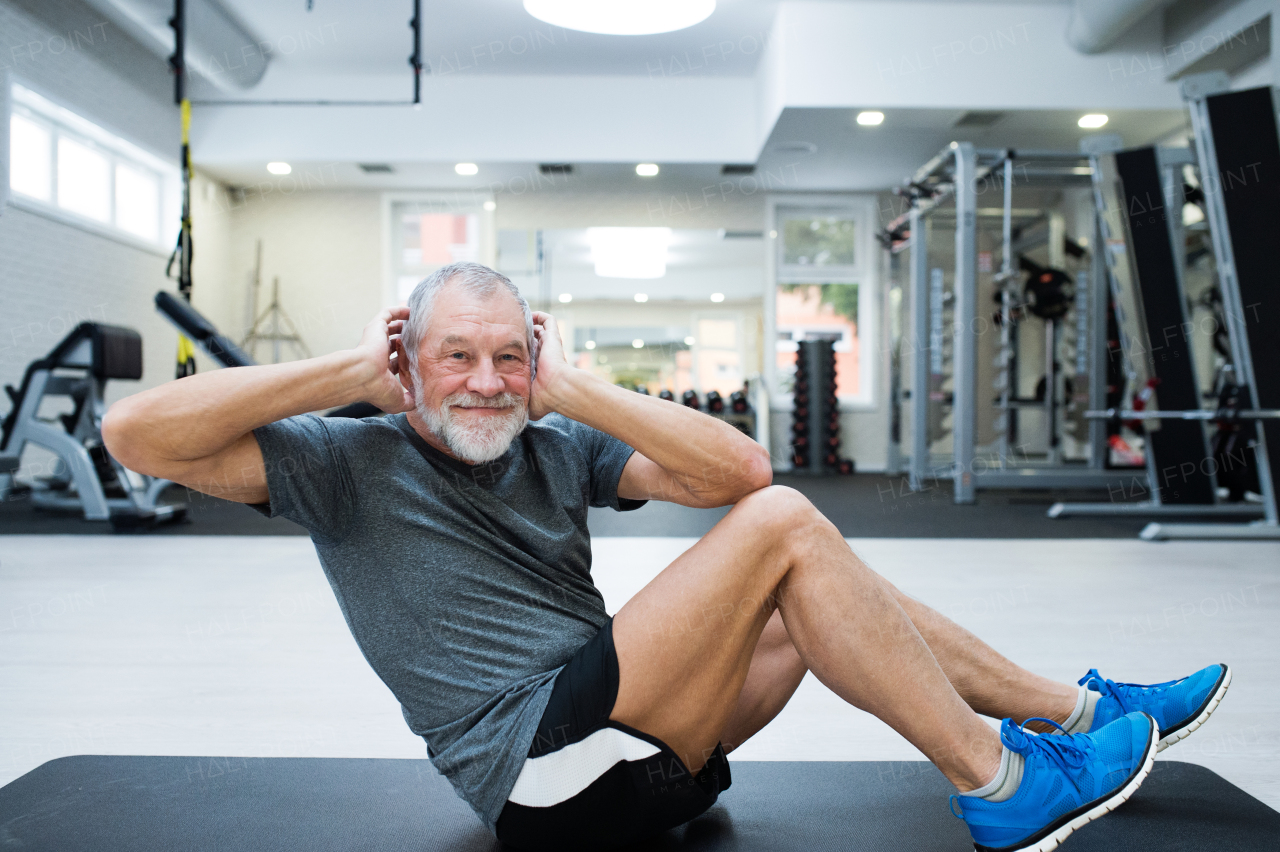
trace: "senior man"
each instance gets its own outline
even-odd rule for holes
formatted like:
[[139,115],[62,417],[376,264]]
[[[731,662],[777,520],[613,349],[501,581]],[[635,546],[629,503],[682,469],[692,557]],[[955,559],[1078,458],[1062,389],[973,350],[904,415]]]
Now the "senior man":
[[[877,715],[925,754],[960,791],[952,803],[982,849],[1051,849],[1077,827],[1122,803],[1145,778],[1157,750],[1200,727],[1231,682],[1226,665],[1211,666],[1183,680],[1148,686],[1112,682],[1092,670],[1075,686],[1053,682],[1016,666],[962,628],[899,591],[857,559],[836,528],[797,491],[773,485],[769,453],[729,425],[680,405],[624,390],[566,363],[554,317],[531,310],[508,279],[479,264],[459,263],[443,268],[418,285],[405,307],[387,309],[367,325],[357,348],[299,362],[229,369],[183,378],[117,402],[102,424],[107,447],[125,466],[301,523],[308,530],[353,636],[440,770],[498,838],[522,849],[603,848],[677,826],[706,810],[731,781],[726,755],[776,717],[809,670],[849,704]],[[592,580],[587,506],[634,510],[651,498],[702,509],[734,505],[723,519],[610,618]],[[351,421],[306,413],[358,401],[369,401],[391,416]],[[998,733],[979,714],[1004,720]]]

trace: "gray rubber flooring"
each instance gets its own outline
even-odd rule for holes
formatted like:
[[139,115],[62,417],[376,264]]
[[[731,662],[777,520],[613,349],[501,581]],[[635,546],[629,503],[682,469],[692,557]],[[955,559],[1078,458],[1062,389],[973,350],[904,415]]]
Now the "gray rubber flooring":
[[[1106,492],[980,491],[977,504],[960,506],[953,503],[947,481],[920,493],[909,492],[902,478],[867,473],[848,477],[815,478],[778,474],[773,482],[795,488],[805,494],[847,537],[938,538],[1134,538],[1149,518],[1085,517],[1053,520],[1046,517],[1047,508],[1059,500],[1107,502]],[[173,487],[164,499],[189,502],[188,520],[134,533],[172,535],[306,535],[303,529],[284,519],[268,519],[244,506]],[[699,537],[709,531],[729,509],[699,510],[654,501],[637,511],[621,513],[593,508],[588,515],[591,533],[602,536]],[[0,502],[0,534],[99,534],[112,532],[107,522],[87,522],[78,517],[34,510],[23,498]]]

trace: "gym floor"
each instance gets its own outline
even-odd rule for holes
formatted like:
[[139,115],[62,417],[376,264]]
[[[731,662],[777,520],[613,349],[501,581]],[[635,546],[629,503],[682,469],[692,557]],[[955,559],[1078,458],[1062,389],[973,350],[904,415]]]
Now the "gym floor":
[[[1106,491],[1053,492],[1041,490],[980,492],[976,505],[959,506],[953,503],[949,481],[940,481],[917,493],[910,492],[904,477],[862,473],[851,477],[817,478],[775,473],[774,483],[793,487],[806,495],[848,537],[979,538],[1033,539],[1038,538],[1134,538],[1151,518],[1117,517],[1077,517],[1055,520],[1045,516],[1050,506],[1057,501],[1109,502]],[[304,529],[284,519],[268,519],[246,507],[174,487],[165,492],[164,501],[188,503],[188,522],[160,526],[143,533],[149,535],[306,535]],[[709,531],[728,509],[703,511],[653,501],[638,511],[623,513],[591,508],[588,521],[593,536],[700,536]],[[0,534],[96,535],[111,532],[107,522],[86,522],[79,516],[33,511],[23,498],[0,502]],[[1145,492],[1128,496],[1140,500]]]
[[[63,754],[99,754],[425,758],[423,743],[406,729],[396,702],[367,666],[347,631],[309,540],[300,536],[210,536],[195,547],[181,536],[11,535],[0,540],[0,719],[0,785]],[[1205,765],[1272,807],[1280,808],[1280,740],[1274,728],[1274,709],[1280,700],[1271,653],[1280,642],[1280,544],[1184,542],[1176,546],[1115,539],[865,538],[848,540],[870,565],[908,592],[941,610],[1026,667],[1067,682],[1095,667],[1113,679],[1153,683],[1177,677],[1212,662],[1228,662],[1236,672],[1231,693],[1206,726],[1163,756]],[[810,675],[780,717],[735,754],[745,760],[860,760],[920,758],[913,748],[878,720],[843,703]],[[694,537],[599,537],[594,538],[595,577],[612,612],[692,543]]]

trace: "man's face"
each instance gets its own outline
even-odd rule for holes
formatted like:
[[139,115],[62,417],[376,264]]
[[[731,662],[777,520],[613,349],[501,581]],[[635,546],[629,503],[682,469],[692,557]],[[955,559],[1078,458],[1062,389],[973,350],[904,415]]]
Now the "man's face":
[[492,460],[502,455],[528,422],[531,364],[523,312],[513,295],[501,290],[488,297],[474,296],[448,284],[437,294],[430,322],[418,351],[418,372],[413,378],[418,413],[431,433],[457,457],[473,464]]

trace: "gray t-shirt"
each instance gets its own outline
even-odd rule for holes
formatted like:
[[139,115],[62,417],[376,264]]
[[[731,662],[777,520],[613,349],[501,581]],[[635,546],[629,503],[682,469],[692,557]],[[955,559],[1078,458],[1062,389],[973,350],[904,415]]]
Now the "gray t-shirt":
[[359,420],[302,415],[259,427],[254,433],[264,456],[270,504],[254,507],[268,516],[289,518],[308,530],[350,630],[368,662],[400,702],[409,728],[425,739],[431,761],[492,830],[521,769],[560,667],[607,622],[604,600],[592,582],[587,506],[637,509],[644,502],[619,499],[616,486],[633,449],[608,435],[555,413],[529,425],[499,460],[472,467],[427,445],[401,415]]

